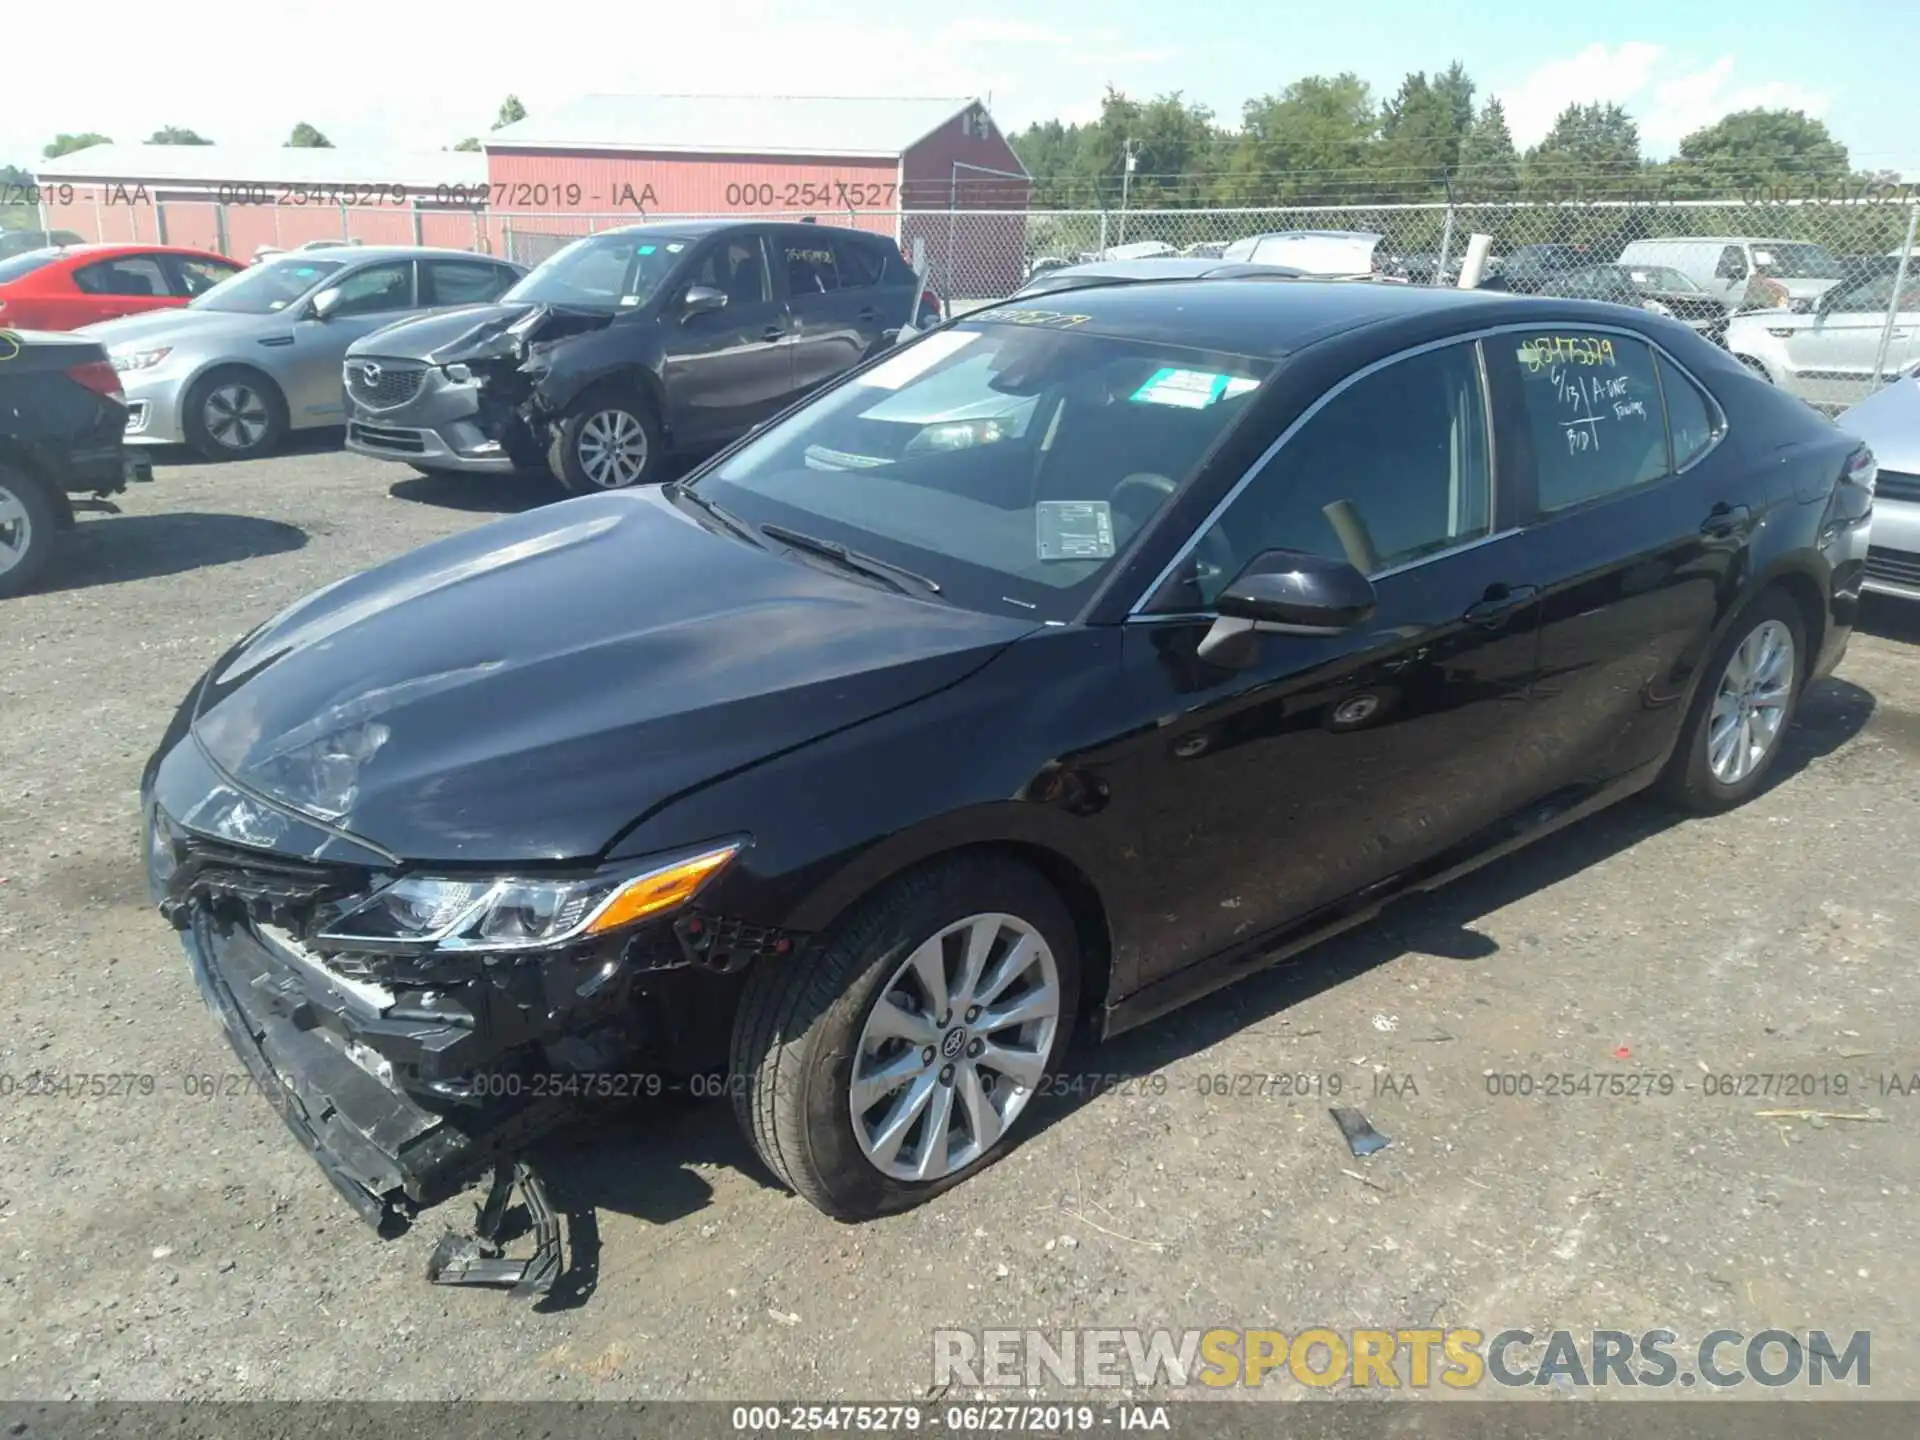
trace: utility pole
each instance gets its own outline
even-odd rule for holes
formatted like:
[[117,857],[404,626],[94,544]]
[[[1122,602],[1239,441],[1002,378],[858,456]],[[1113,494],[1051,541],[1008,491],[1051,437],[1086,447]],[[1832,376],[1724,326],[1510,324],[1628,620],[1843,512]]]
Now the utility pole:
[[1134,138],[1128,137],[1124,143],[1123,187],[1122,203],[1119,224],[1119,243],[1125,243],[1125,231],[1126,217],[1130,196],[1130,179],[1136,168],[1138,155],[1137,144]]

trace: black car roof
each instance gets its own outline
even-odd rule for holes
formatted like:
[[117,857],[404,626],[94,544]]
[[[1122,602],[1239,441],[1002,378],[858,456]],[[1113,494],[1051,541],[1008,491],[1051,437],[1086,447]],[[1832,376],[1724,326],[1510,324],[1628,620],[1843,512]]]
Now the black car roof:
[[1436,333],[1463,332],[1491,325],[1550,320],[1620,325],[1635,312],[1598,302],[1371,282],[1301,279],[1270,285],[1231,278],[1105,286],[1010,301],[965,315],[957,324],[995,323],[1017,311],[1029,316],[1014,323],[1038,324],[1276,360],[1336,334],[1369,327],[1405,328],[1412,344]]
[[828,225],[794,220],[735,219],[690,219],[683,222],[647,222],[596,232],[600,235],[648,235],[666,237],[702,237],[729,229],[762,228],[771,225],[788,227],[804,223],[813,228],[841,233],[856,234],[878,239],[886,238],[871,231],[859,231],[847,226]]

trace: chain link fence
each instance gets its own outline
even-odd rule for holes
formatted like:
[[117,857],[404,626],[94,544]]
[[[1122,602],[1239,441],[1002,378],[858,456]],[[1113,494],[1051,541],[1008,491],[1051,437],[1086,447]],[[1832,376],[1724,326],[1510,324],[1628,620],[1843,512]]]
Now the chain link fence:
[[[415,202],[379,207],[263,206],[169,200],[149,207],[95,205],[92,239],[193,244],[247,260],[263,249],[326,243],[423,244],[481,251],[533,266],[582,236],[640,222],[767,219],[853,226],[896,238],[952,312],[1004,298],[1041,269],[1093,259],[1152,254],[1219,257],[1235,241],[1282,231],[1357,231],[1380,235],[1375,261],[1388,273],[1417,284],[1455,284],[1472,235],[1491,237],[1487,282],[1505,288],[1592,294],[1612,299],[1622,282],[1667,305],[1666,287],[1709,294],[1731,318],[1716,334],[1774,380],[1821,404],[1845,404],[1920,358],[1919,202],[1905,192],[1826,199],[1745,198],[1738,200],[1606,199],[1244,208],[1061,210],[953,209],[795,213],[734,211],[723,215],[490,211]],[[1625,259],[1631,275],[1599,273],[1615,292],[1595,291],[1592,267],[1614,267]],[[1800,314],[1770,326],[1741,318],[1753,312]],[[85,229],[85,214],[69,211],[62,221]]]

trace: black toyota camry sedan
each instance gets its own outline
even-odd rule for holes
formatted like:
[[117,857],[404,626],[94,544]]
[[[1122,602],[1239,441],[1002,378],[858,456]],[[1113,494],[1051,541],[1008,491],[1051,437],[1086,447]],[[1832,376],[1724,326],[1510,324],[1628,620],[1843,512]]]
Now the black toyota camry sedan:
[[924,1201],[1004,1154],[1073,1033],[1111,1036],[1644,787],[1700,812],[1739,804],[1767,780],[1803,689],[1839,660],[1856,607],[1875,472],[1869,451],[1675,321],[1590,302],[1392,286],[1212,280],[1086,289],[976,312],[876,358],[673,485],[578,498],[446,539],[327,588],[246,635],[189,693],[144,775],[151,889],[227,1037],[344,1194],[375,1222],[401,1220],[507,1160],[589,1094],[651,1093],[667,1075],[719,1076],[770,1171],[829,1215],[859,1219]]

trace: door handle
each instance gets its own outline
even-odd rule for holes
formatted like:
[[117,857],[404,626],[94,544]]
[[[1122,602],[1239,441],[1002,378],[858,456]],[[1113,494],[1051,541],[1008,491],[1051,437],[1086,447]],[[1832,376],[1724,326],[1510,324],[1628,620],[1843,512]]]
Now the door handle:
[[1743,505],[1729,505],[1723,502],[1715,505],[1700,527],[1700,533],[1707,538],[1726,538],[1734,535],[1745,529],[1751,514],[1750,507]]
[[1487,625],[1497,623],[1511,613],[1531,603],[1538,595],[1538,587],[1531,585],[1509,585],[1497,583],[1489,587],[1483,599],[1469,607],[1463,617],[1467,622],[1478,625]]
[[878,310],[874,307],[868,306],[859,311],[857,317],[861,322],[870,323],[877,321],[880,317]]
[[784,326],[775,324],[766,326],[762,333],[762,339],[768,341],[774,341],[784,337],[787,332]]

